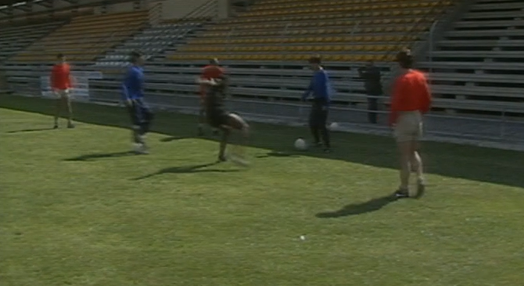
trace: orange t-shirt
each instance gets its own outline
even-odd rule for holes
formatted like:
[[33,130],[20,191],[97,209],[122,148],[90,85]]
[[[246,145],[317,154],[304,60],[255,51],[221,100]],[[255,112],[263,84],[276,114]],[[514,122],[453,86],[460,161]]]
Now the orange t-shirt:
[[429,111],[431,104],[431,95],[426,77],[422,72],[415,70],[411,70],[397,78],[396,83],[395,81],[391,102],[390,125],[395,124],[397,120],[399,112],[406,111],[420,111],[421,113],[425,113]]
[[67,89],[71,87],[70,76],[70,68],[69,64],[65,63],[61,63],[63,64],[58,64],[54,65],[52,70],[51,77],[51,87],[54,89],[58,89],[63,90]]
[[[203,67],[200,78],[204,80],[209,80],[219,78],[224,75],[224,69],[218,66],[210,65]],[[200,88],[200,92],[201,96],[205,96],[207,87],[205,85],[201,85]]]

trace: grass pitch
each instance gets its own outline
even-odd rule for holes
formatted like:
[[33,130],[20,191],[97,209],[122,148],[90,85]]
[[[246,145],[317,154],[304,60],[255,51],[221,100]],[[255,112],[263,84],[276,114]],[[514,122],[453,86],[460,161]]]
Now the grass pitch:
[[405,286],[444,286],[521,285],[524,280],[524,200],[523,153],[445,144],[426,143],[423,150],[429,183],[426,195],[418,200],[391,201],[388,197],[397,186],[396,157],[392,139],[354,134],[333,134],[335,153],[326,155],[316,151],[297,153],[290,149],[296,137],[308,135],[306,129],[254,124],[255,133],[249,152],[253,166],[247,169],[230,164],[214,164],[218,145],[213,140],[194,137],[195,117],[159,112],[153,133],[149,137],[152,155],[136,156],[128,154],[130,136],[126,113],[119,108],[76,104],[77,129],[52,130],[51,101],[1,96],[0,108],[0,279],[2,286],[21,286],[98,285],[102,286],[155,285],[235,286],[239,285],[298,286],[358,285]]

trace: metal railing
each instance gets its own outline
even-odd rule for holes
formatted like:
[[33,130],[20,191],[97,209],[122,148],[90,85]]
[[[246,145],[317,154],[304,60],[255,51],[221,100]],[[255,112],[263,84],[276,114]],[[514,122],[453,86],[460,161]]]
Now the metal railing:
[[150,25],[154,26],[160,23],[162,19],[163,7],[163,6],[162,2],[158,2],[160,3],[157,3],[152,7],[148,10],[148,16]]

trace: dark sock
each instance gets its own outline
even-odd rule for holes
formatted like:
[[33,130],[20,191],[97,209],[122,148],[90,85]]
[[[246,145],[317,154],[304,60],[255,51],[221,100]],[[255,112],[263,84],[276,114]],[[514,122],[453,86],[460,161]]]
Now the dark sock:
[[320,133],[321,132],[324,144],[324,145],[326,148],[330,148],[330,136],[329,131],[325,126],[321,129]]

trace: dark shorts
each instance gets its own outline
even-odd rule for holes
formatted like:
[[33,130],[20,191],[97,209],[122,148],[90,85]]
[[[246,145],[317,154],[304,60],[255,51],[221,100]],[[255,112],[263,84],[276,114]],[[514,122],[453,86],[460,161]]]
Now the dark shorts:
[[207,120],[209,125],[214,128],[219,128],[223,125],[227,125],[229,120],[229,113],[225,111],[208,111],[207,113],[206,111]]
[[310,127],[314,127],[319,128],[323,126],[325,127],[327,123],[328,113],[328,109],[327,105],[314,103],[312,106],[309,119],[309,123]]
[[153,114],[151,110],[147,104],[145,103],[143,99],[134,99],[132,105],[128,107],[128,109],[133,125],[142,125],[142,124],[150,122],[153,118]]

